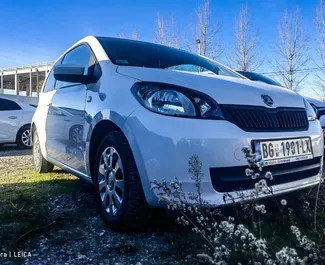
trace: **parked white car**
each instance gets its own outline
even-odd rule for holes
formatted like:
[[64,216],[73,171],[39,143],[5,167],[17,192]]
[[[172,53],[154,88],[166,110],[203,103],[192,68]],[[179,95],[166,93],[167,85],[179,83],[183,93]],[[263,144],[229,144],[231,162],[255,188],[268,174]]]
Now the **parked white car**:
[[[245,175],[247,161],[242,151],[242,147],[250,147],[257,155],[265,170],[273,172],[272,188],[275,195],[316,185],[320,182],[321,176],[323,149],[322,129],[312,107],[302,96],[282,88],[244,79],[234,71],[212,60],[174,48],[139,41],[102,37],[87,37],[72,46],[56,61],[44,84],[32,123],[34,168],[38,172],[49,172],[56,165],[73,174],[90,181],[95,185],[101,214],[105,221],[113,228],[123,230],[141,226],[150,218],[151,207],[161,207],[158,194],[151,185],[154,180],[171,182],[176,176],[181,182],[185,193],[196,191],[195,182],[188,174],[188,163],[191,156],[197,155],[202,163],[203,178],[201,184],[202,198],[216,206],[225,204],[224,196],[228,194],[236,201],[243,199],[237,194],[238,190],[251,191],[256,181]],[[215,75],[202,75],[201,71],[211,71]],[[75,136],[71,137],[71,131],[75,131]],[[70,130],[77,125],[76,130]]]
[[305,95],[305,97],[314,109],[322,127],[324,134],[325,132],[325,102],[311,97],[306,97]]
[[0,95],[0,145],[12,143],[16,143],[20,148],[31,148],[32,145],[30,131],[31,121],[37,106],[26,104],[14,99],[13,97],[7,97],[4,95]]

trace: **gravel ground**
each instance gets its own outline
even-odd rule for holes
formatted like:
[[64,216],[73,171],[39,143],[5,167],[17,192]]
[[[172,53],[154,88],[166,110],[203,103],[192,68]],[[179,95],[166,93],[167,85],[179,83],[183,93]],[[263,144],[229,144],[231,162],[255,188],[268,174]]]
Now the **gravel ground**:
[[30,155],[32,154],[32,150],[30,149],[20,149],[15,145],[5,145],[0,147],[0,157],[9,156],[21,156]]
[[[112,231],[105,225],[98,213],[92,186],[79,180],[74,180],[78,188],[78,192],[70,193],[64,193],[46,197],[44,203],[37,204],[40,209],[46,208],[49,213],[45,222],[35,223],[35,229],[27,231],[16,239],[16,249],[6,247],[0,240],[0,264],[7,265],[11,264],[38,265],[46,264],[57,265],[66,265],[70,264],[87,265],[93,264],[102,265],[111,264],[116,265],[183,264],[200,264],[196,257],[196,251],[190,234],[174,224],[162,212],[157,212],[150,225],[138,233],[120,234]],[[32,159],[29,150],[20,151],[12,147],[0,149],[0,177],[12,172],[12,167],[14,164],[18,174],[20,168],[32,168]],[[7,258],[1,257],[2,253],[16,250],[26,251],[25,255],[32,256],[23,258]],[[35,210],[31,210],[28,215],[36,215]],[[13,220],[11,225],[13,226],[21,220]],[[10,225],[2,228],[0,222],[0,229],[10,229]],[[26,215],[26,219],[31,217]]]

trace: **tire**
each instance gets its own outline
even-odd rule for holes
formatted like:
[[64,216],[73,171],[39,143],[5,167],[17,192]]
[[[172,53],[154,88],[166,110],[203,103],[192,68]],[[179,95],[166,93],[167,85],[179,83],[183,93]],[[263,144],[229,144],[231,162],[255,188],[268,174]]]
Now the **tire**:
[[113,131],[108,134],[101,142],[97,151],[94,174],[94,180],[96,187],[97,199],[101,215],[109,227],[116,231],[123,232],[138,230],[145,227],[145,225],[150,219],[152,211],[146,200],[139,175],[132,152],[127,141],[121,132]]
[[45,173],[52,172],[54,167],[54,165],[46,160],[43,156],[41,152],[40,144],[39,142],[39,138],[36,130],[34,130],[33,135],[33,160],[34,168],[37,173]]
[[30,125],[23,125],[25,126],[21,127],[17,134],[16,143],[20,149],[30,149],[32,146],[32,142],[30,130]]

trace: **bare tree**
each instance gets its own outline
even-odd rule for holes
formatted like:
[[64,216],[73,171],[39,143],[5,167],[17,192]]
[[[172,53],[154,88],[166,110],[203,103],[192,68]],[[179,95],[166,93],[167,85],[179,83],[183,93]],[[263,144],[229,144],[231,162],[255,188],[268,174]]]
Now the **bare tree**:
[[164,45],[173,46],[171,47],[179,48],[179,34],[173,14],[171,17],[170,24],[165,23],[164,19],[158,12],[157,17],[157,26],[155,34],[155,39],[156,43]]
[[132,32],[132,34],[131,38],[134,40],[138,40],[138,32],[136,28],[134,28]]
[[286,10],[282,18],[279,22],[279,39],[275,50],[278,55],[275,60],[275,66],[286,88],[292,90],[296,91],[308,75],[307,73],[302,70],[308,65],[310,58],[307,54],[308,54],[308,45],[306,36],[303,28],[301,22],[300,12],[300,8],[298,6],[295,11],[296,12],[290,13]]
[[120,30],[119,34],[118,35],[119,38],[125,38],[125,35],[123,30]]
[[221,25],[217,22],[211,25],[211,15],[212,13],[210,4],[210,0],[204,0],[204,3],[198,7],[196,12],[198,25],[197,25],[194,36],[195,36],[194,44],[196,40],[200,40],[201,48],[201,55],[203,55],[214,59],[222,55],[223,51],[219,42],[218,37],[221,31]]
[[173,14],[171,17],[168,34],[168,45],[177,48],[179,48],[180,43],[180,33],[177,26]]
[[[139,38],[139,36],[137,28],[133,28],[131,35],[131,39],[136,40],[140,39]],[[119,34],[118,32],[118,37],[121,38],[130,38],[126,36],[124,32],[124,30],[120,30]]]
[[316,71],[316,75],[318,79],[317,85],[318,84],[319,89],[315,91],[322,100],[325,100],[325,2],[324,0],[320,0],[319,5],[316,10],[316,17],[315,22],[318,33],[317,39],[318,45],[317,51],[319,56],[318,59],[315,63],[317,65],[318,71]]
[[163,18],[158,12],[157,15],[157,27],[156,31],[154,35],[155,35],[155,39],[156,43],[164,45],[166,41],[166,32],[165,23]]
[[259,33],[258,29],[254,28],[252,24],[252,16],[249,11],[247,5],[243,5],[241,9],[238,18],[236,19],[234,31],[235,32],[236,42],[233,53],[230,57],[231,62],[236,65],[236,69],[244,71],[253,71],[257,69],[264,61],[260,54],[258,46],[260,45],[259,38]]

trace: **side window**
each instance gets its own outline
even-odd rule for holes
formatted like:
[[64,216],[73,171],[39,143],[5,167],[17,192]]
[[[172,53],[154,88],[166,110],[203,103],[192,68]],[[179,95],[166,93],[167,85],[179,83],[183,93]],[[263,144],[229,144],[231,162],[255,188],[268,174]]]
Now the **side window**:
[[[93,71],[94,66],[96,63],[96,59],[89,47],[86,45],[80,45],[69,52],[65,55],[63,59],[62,64],[72,64],[82,66],[86,67],[85,68],[84,76],[90,73]],[[75,83],[57,81],[56,84],[56,88],[61,88],[63,87],[75,85]]]
[[22,109],[16,102],[9,100],[5,99],[1,99],[0,97],[0,111],[7,111],[16,110],[20,110]]

